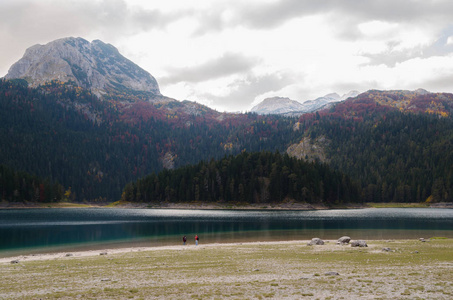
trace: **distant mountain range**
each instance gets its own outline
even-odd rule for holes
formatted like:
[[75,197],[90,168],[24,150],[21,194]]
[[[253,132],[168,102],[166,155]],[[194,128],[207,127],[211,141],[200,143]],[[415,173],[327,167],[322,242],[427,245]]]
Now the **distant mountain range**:
[[357,91],[352,91],[348,93],[341,96],[336,93],[331,93],[313,100],[308,100],[302,103],[288,98],[278,97],[267,98],[251,109],[251,111],[261,115],[272,114],[278,114],[288,116],[297,116],[306,113],[312,112],[322,108],[329,103],[333,103],[342,101],[352,97],[356,97],[360,93]]
[[[136,109],[134,104],[141,101],[152,103],[160,103],[159,106],[165,110],[171,110],[177,106],[179,113],[186,111],[190,114],[198,114],[209,109],[189,101],[175,103],[176,100],[163,96],[160,92],[158,84],[153,76],[120,54],[116,48],[99,40],[90,42],[82,38],[67,37],[50,42],[44,45],[35,45],[27,49],[23,57],[10,67],[5,79],[25,79],[30,87],[36,87],[54,81],[63,82],[72,82],[78,86],[89,90],[100,98],[114,103],[117,108],[127,114]],[[276,97],[266,99],[250,110],[259,114],[277,114],[289,116],[299,115],[317,110],[329,103],[338,102],[358,95],[357,91],[353,91],[342,96],[334,93],[301,103],[288,98]],[[222,114],[212,112],[217,118]],[[143,104],[139,104],[140,108],[143,108]]]

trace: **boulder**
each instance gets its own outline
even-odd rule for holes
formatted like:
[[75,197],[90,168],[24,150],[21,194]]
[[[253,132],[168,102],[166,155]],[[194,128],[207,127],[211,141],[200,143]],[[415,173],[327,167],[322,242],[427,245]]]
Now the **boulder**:
[[349,236],[342,236],[344,237],[340,237],[337,242],[337,244],[349,244],[349,243],[351,239]]
[[324,241],[322,239],[318,238],[313,238],[308,244],[309,246],[314,245],[324,245]]
[[18,264],[19,262],[19,260],[13,260],[9,263],[14,264]]
[[387,247],[385,247],[381,250],[387,252],[391,252],[392,251],[391,248]]
[[361,240],[355,240],[357,241],[352,241],[351,243],[351,247],[368,247],[367,243],[365,242],[367,241]]
[[328,276],[337,276],[340,274],[337,272],[332,271],[330,272],[326,272],[325,275]]

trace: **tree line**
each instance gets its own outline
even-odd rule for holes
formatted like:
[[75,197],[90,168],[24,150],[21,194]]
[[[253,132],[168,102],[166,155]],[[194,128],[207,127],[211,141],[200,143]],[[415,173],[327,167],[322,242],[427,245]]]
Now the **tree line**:
[[23,202],[23,201],[47,203],[52,202],[58,202],[70,196],[70,190],[66,191],[64,190],[63,186],[58,183],[52,183],[47,179],[44,180],[34,175],[31,175],[25,172],[19,171],[15,171],[3,165],[0,165],[0,200],[4,200],[12,202]]
[[358,187],[348,176],[333,170],[324,164],[302,161],[284,154],[263,151],[250,153],[244,152],[236,156],[230,155],[218,160],[203,161],[195,165],[190,165],[174,170],[165,170],[156,174],[152,174],[129,184],[124,188],[121,199],[125,201],[149,203],[170,202],[191,202],[195,201],[208,202],[222,201],[227,202],[258,203],[280,203],[288,200],[300,202],[335,204],[360,201]]

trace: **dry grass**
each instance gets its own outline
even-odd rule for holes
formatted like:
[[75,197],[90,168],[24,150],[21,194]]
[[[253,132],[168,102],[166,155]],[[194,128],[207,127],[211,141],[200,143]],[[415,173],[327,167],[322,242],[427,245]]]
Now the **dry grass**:
[[[267,298],[290,299],[418,299],[448,299],[453,297],[453,239],[437,239],[424,243],[415,240],[399,241],[371,241],[368,248],[354,248],[337,245],[332,241],[322,246],[307,246],[305,242],[261,243],[188,246],[161,248],[143,251],[131,251],[115,253],[111,251],[104,255],[83,256],[77,253],[72,256],[44,256],[35,260],[21,258],[16,265],[6,261],[0,262],[0,299],[154,299],[263,299]],[[339,272],[339,276],[326,276],[329,271]],[[392,252],[383,252],[382,247],[391,247]]]

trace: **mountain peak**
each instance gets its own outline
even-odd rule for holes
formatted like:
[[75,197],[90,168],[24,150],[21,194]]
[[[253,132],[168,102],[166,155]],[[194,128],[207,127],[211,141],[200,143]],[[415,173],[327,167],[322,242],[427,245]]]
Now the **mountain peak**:
[[286,97],[270,97],[272,98],[267,98],[252,108],[251,111],[260,114],[283,114],[288,112],[300,110],[302,104],[294,100],[292,100]]
[[90,90],[95,94],[99,96],[109,93],[121,93],[127,91],[133,91],[146,92],[156,96],[161,96],[157,82],[153,76],[120,54],[116,48],[99,40],[95,40],[91,43],[82,38],[67,37],[50,42],[44,45],[35,45],[27,49],[23,57],[10,68],[5,78],[10,79],[21,78],[27,80],[30,86],[34,87],[53,80],[58,80],[63,82],[74,81],[77,85]]
[[259,114],[281,114],[290,116],[299,115],[304,113],[311,112],[315,111],[321,108],[330,103],[342,101],[350,97],[355,97],[360,93],[356,91],[350,91],[350,92],[341,96],[337,93],[330,93],[322,97],[317,98],[313,100],[308,100],[302,103],[285,97],[274,97],[265,99],[257,105],[250,110]]
[[420,95],[426,95],[430,94],[430,92],[424,89],[420,88],[416,90],[415,89],[414,93]]
[[330,93],[326,95],[322,98],[340,99],[340,95],[337,93]]

